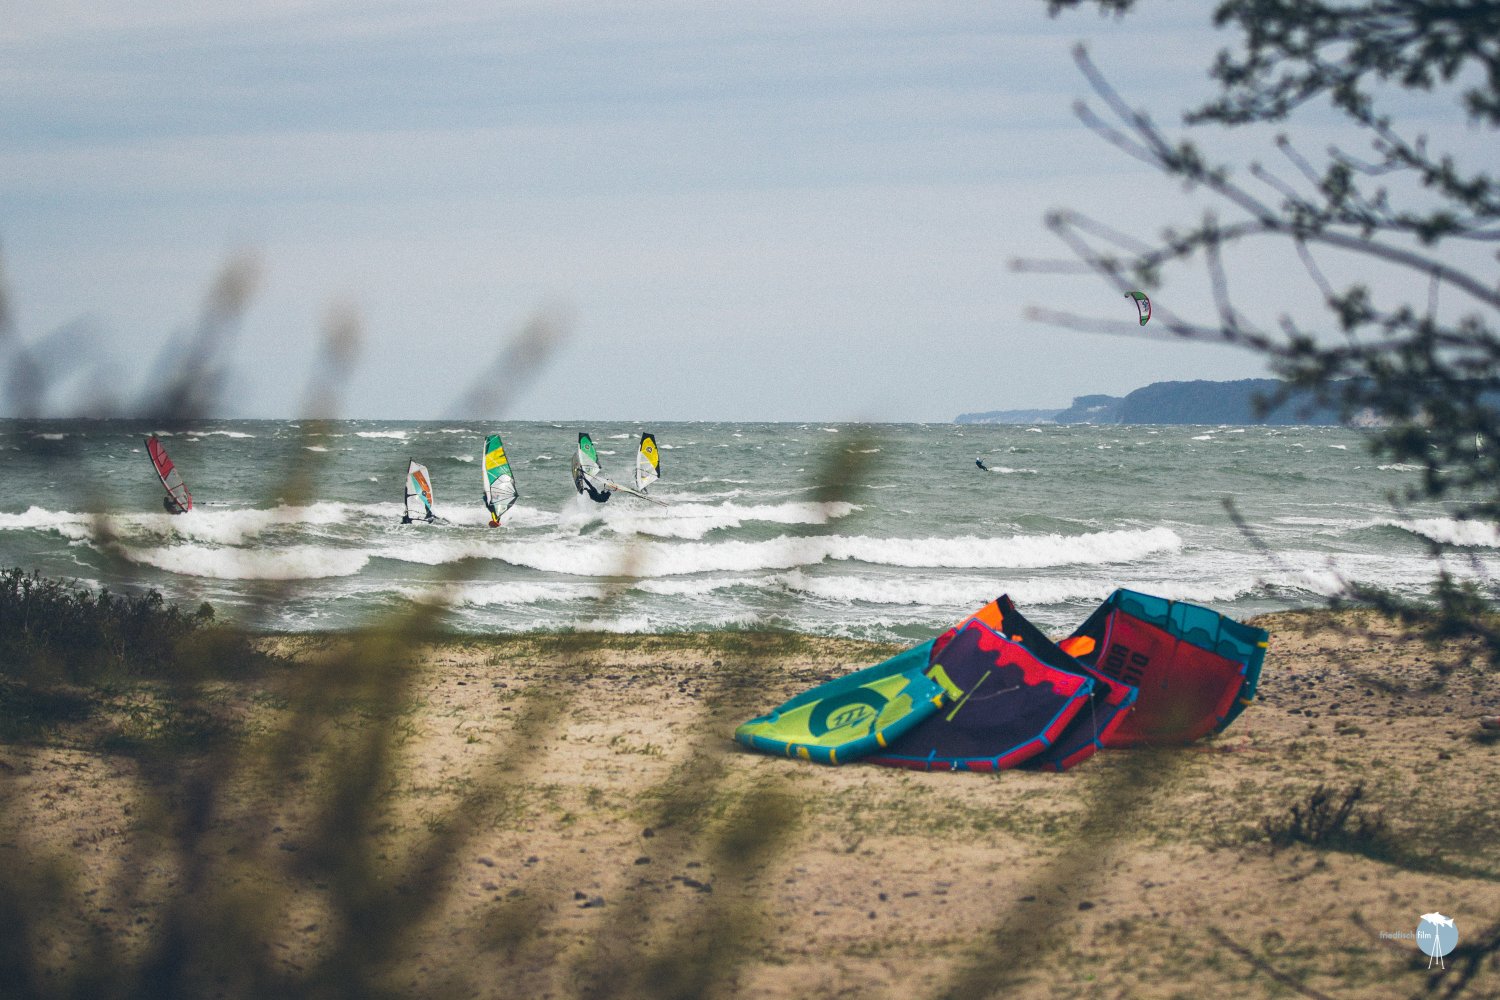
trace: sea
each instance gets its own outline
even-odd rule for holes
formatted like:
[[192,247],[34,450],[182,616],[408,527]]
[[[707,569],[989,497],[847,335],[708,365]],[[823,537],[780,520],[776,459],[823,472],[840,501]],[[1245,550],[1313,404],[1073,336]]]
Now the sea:
[[[137,421],[0,421],[0,564],[117,592],[155,591],[189,609],[209,601],[218,617],[259,629],[294,632],[354,629],[421,604],[454,632],[473,635],[598,630],[626,633],[773,629],[906,643],[924,639],[1001,593],[1050,633],[1069,632],[1117,587],[1197,603],[1240,618],[1275,610],[1322,606],[1354,581],[1421,598],[1440,570],[1488,584],[1500,570],[1500,535],[1493,525],[1457,519],[1450,504],[1404,500],[1421,470],[1374,458],[1361,431],[1341,427],[749,423],[622,423],[219,420],[166,429]],[[656,434],[662,478],[648,490],[664,507],[618,493],[601,505],[574,491],[570,464],[580,429],[591,432],[606,476],[629,485],[641,431]],[[521,498],[496,529],[481,504],[481,448],[488,433],[502,434]],[[157,433],[196,499],[188,514],[169,515],[143,440]],[[401,524],[407,465],[412,458],[429,468],[439,522]]]

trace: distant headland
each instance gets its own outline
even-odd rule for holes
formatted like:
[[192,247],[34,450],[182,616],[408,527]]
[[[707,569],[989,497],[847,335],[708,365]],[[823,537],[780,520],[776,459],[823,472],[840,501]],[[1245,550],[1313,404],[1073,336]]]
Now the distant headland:
[[[1075,397],[1070,408],[1056,410],[1032,409],[961,413],[954,422],[964,424],[1219,424],[1334,425],[1342,423],[1337,410],[1314,400],[1305,392],[1295,391],[1286,400],[1266,411],[1262,406],[1287,389],[1286,383],[1272,379],[1246,379],[1234,381],[1169,381],[1153,383],[1123,396],[1091,395]],[[1357,418],[1352,423],[1362,424],[1368,421]]]

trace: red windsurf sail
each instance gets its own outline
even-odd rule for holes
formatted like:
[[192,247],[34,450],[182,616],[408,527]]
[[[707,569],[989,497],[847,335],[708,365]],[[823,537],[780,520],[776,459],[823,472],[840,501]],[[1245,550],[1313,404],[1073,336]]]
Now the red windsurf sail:
[[146,444],[149,455],[167,496],[167,505],[175,514],[193,509],[192,497],[175,465],[166,453],[157,437],[153,435],[146,439]]

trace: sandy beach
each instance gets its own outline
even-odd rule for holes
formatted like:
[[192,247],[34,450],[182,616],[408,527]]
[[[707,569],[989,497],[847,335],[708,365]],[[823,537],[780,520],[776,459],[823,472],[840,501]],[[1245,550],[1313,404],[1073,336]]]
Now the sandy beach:
[[[1255,620],[1273,633],[1259,700],[1223,735],[1180,750],[1104,752],[1070,773],[926,774],[855,764],[836,768],[749,753],[731,740],[735,724],[814,684],[878,661],[890,646],[779,634],[520,637],[401,646],[388,638],[287,637],[262,642],[289,663],[258,677],[179,690],[124,685],[79,718],[0,745],[0,864],[14,922],[6,965],[20,995],[67,995],[96,976],[122,990],[163,981],[198,995],[588,996],[938,997],[1414,996],[1432,982],[1463,996],[1494,995],[1500,898],[1500,749],[1475,721],[1500,709],[1500,693],[1477,648],[1430,646],[1365,613],[1289,612]],[[1337,807],[1356,786],[1362,793],[1323,845],[1276,841],[1321,785]],[[1456,918],[1462,947],[1433,972],[1409,936],[1433,909]]]

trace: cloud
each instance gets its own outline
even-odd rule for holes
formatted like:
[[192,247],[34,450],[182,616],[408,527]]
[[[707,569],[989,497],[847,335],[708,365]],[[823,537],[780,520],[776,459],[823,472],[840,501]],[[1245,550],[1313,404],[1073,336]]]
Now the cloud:
[[[1153,3],[1124,20],[1045,18],[1041,2],[947,9],[885,0],[857,5],[544,2],[407,7],[338,0],[211,6],[147,1],[128,10],[21,0],[0,29],[0,216],[18,317],[38,332],[90,311],[106,336],[140,356],[195,315],[209,274],[237,246],[259,247],[267,283],[245,317],[234,407],[253,415],[287,415],[300,397],[299,371],[331,300],[358,303],[368,344],[349,405],[361,415],[432,417],[540,303],[561,298],[578,317],[568,354],[515,404],[514,415],[945,419],[964,409],[1060,405],[1079,392],[1127,390],[1170,371],[1229,371],[1226,355],[1108,343],[1043,329],[1020,318],[1026,305],[1063,300],[1086,312],[1110,290],[1091,280],[1018,277],[1005,268],[1010,258],[1058,252],[1040,223],[1046,209],[1070,204],[1151,236],[1188,202],[1075,122],[1069,106],[1085,89],[1067,54],[1080,34],[1132,102],[1174,111],[1206,88],[1204,72],[1215,39],[1202,14]],[[957,372],[987,365],[1003,343],[1003,376],[958,388]],[[610,391],[579,395],[577,371]],[[1256,297],[1281,271],[1250,278]],[[425,392],[405,392],[417,364]]]

